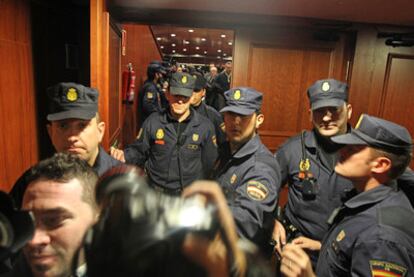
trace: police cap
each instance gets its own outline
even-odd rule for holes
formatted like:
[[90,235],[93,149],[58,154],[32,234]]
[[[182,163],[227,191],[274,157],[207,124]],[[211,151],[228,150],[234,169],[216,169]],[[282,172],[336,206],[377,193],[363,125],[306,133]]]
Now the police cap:
[[348,84],[338,81],[334,79],[324,79],[316,81],[307,91],[310,101],[311,105],[311,109],[314,110],[324,107],[339,107],[348,101]]
[[86,87],[82,85],[74,83],[60,83],[47,89],[49,114],[47,116],[47,120],[52,121],[72,118],[89,120],[96,116],[98,109],[98,100],[99,94],[97,90],[92,88]]
[[330,138],[335,142],[340,144],[361,145],[367,145],[379,149],[398,154],[411,153],[412,149],[412,139],[408,131],[405,127],[389,121],[365,114],[362,114],[355,128],[349,133]]
[[178,72],[173,74],[172,75],[170,83],[170,93],[173,95],[180,95],[188,97],[191,97],[192,95],[195,84],[195,78],[187,73],[182,73]]
[[193,75],[192,76],[197,79],[195,81],[194,91],[197,92],[201,91],[201,90],[206,88],[207,86],[207,81],[202,74],[198,73],[199,72],[195,72],[191,74]]
[[220,112],[232,112],[243,115],[249,115],[255,112],[260,111],[262,103],[263,95],[261,92],[259,92],[252,88],[246,87],[236,87],[225,92],[224,94],[227,106],[220,110]]

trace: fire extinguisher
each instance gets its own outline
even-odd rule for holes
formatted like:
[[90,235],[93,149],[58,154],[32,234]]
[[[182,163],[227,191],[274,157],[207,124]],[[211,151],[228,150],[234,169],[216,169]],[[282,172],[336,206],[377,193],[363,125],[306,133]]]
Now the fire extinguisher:
[[135,83],[136,75],[131,63],[128,63],[127,68],[122,74],[122,95],[123,103],[130,104],[132,104],[134,100],[135,92]]

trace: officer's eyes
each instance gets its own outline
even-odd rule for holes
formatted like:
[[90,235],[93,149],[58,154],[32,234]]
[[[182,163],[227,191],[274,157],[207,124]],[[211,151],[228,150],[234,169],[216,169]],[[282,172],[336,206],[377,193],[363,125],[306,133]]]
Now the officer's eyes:
[[82,121],[78,123],[78,127],[81,129],[82,129],[86,128],[89,124],[89,122],[87,121]]
[[67,129],[69,125],[69,124],[62,122],[63,123],[59,123],[58,126],[59,129]]

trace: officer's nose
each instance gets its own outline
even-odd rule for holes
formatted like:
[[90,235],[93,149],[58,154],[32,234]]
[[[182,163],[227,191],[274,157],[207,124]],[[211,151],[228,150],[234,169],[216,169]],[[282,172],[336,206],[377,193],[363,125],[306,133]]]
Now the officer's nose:
[[332,115],[331,110],[330,112],[327,108],[324,112],[322,119],[324,121],[328,121],[332,120]]
[[33,238],[27,244],[27,246],[33,248],[41,246],[44,246],[50,243],[51,242],[51,238],[47,231],[42,228],[36,228],[35,231]]

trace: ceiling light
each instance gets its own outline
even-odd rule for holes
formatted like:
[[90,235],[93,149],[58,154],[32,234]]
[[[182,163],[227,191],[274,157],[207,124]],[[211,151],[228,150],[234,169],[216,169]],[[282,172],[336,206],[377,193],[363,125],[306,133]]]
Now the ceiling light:
[[185,52],[188,50],[185,48],[182,50]]
[[157,37],[157,41],[161,41],[162,38],[161,37]]
[[206,41],[206,38],[201,38],[201,41]]
[[185,40],[183,41],[185,45],[186,43],[187,45],[191,43],[190,42]]
[[175,37],[177,35],[173,33],[172,32],[171,37]]
[[172,49],[172,53],[175,53],[177,51],[173,50]]
[[173,47],[175,47],[177,45],[173,43],[173,44],[170,45]]
[[232,42],[228,42],[228,45],[232,45],[233,43]]
[[224,53],[221,55],[225,56],[228,54]]
[[193,29],[189,29],[188,32],[193,33],[195,31]]
[[204,54],[207,54],[207,51],[204,51]]
[[195,49],[198,50],[201,48],[197,46],[196,45]]
[[223,34],[222,33],[221,38],[225,38],[226,36],[227,35]]
[[220,49],[218,49],[217,52],[220,53],[223,51]]
[[160,49],[164,49],[164,46],[160,46]]
[[216,57],[219,59],[221,59],[221,57],[219,56]]

